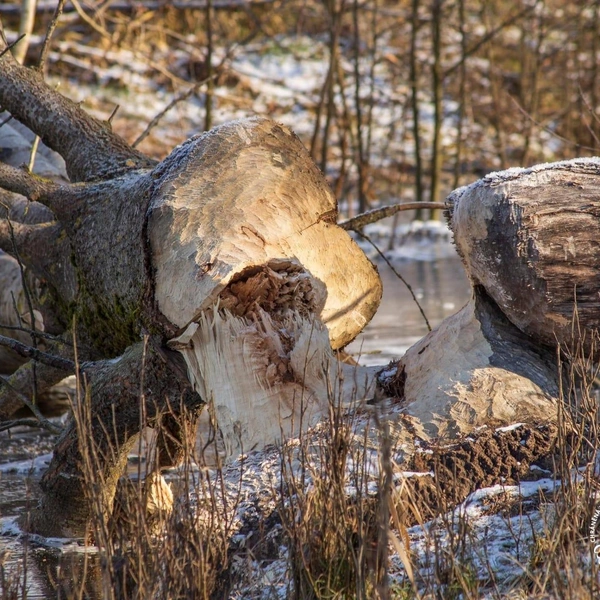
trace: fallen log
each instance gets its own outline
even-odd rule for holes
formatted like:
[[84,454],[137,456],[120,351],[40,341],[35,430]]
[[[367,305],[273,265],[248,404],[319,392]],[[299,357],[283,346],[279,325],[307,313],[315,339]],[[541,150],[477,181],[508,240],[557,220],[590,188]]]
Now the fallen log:
[[[60,336],[74,340],[79,360],[86,360],[80,380],[88,386],[80,395],[89,406],[100,465],[103,513],[110,514],[116,479],[122,474],[126,453],[144,427],[169,428],[159,445],[156,470],[178,462],[182,440],[171,430],[187,431],[194,428],[199,395],[212,407],[231,453],[275,442],[304,429],[329,411],[329,396],[341,369],[332,351],[351,341],[374,314],[382,294],[378,273],[348,234],[336,226],[337,204],[324,178],[297,137],[287,129],[266,119],[252,119],[228,124],[183,143],[158,166],[112,133],[108,124],[89,117],[77,106],[46,86],[38,73],[17,64],[8,53],[0,56],[0,103],[64,158],[69,181],[34,176],[15,165],[0,164],[0,183],[12,199],[4,226],[18,230],[19,236],[0,236],[0,247],[47,286]],[[80,466],[86,462],[80,432],[71,424],[59,443],[44,482],[45,494],[29,525],[37,531],[82,535],[91,515],[91,499],[84,494],[90,484]],[[184,354],[188,373],[166,362],[168,388],[146,373],[142,353],[134,351],[143,335],[149,335],[156,356],[168,355],[169,345]],[[51,212],[51,222],[27,224],[17,209],[20,195]],[[357,393],[355,379],[347,386],[349,398],[370,393],[374,373],[364,373]],[[0,391],[0,415],[7,416],[16,406],[9,389]],[[26,362],[11,377],[12,384],[26,388],[31,382]],[[67,500],[74,506],[68,515],[56,508]],[[140,398],[154,398],[154,403],[139,411]],[[61,483],[66,476],[71,483],[66,493]],[[179,402],[168,390],[187,399]]]
[[[373,316],[381,297],[381,285],[377,272],[347,233],[337,225],[337,202],[298,137],[281,125],[261,118],[232,122],[186,141],[159,164],[126,145],[108,126],[46,86],[38,73],[20,66],[7,53],[0,56],[0,103],[64,158],[69,179],[38,177],[10,163],[0,164],[0,185],[6,207],[0,227],[0,246],[46,290],[33,295],[43,328],[75,342],[80,381],[86,383],[73,410],[85,409],[86,420],[72,420],[57,445],[53,461],[43,481],[44,496],[29,522],[32,529],[49,534],[83,535],[92,514],[91,475],[99,472],[103,516],[111,514],[117,479],[122,474],[127,452],[146,426],[162,431],[154,471],[176,464],[184,450],[186,433],[196,427],[200,404],[208,404],[222,438],[225,454],[231,457],[295,435],[330,412],[332,398],[346,404],[385,397],[402,408],[393,432],[408,462],[419,442],[446,444],[485,425],[497,427],[518,422],[553,425],[560,407],[560,380],[555,349],[574,340],[569,318],[577,311],[581,328],[598,330],[598,290],[596,161],[574,161],[492,176],[452,194],[448,201],[451,226],[473,285],[473,299],[375,378],[374,369],[350,368],[338,362],[334,352],[352,340]],[[21,394],[32,388],[31,361],[15,370],[9,383]],[[84,431],[76,423],[87,422],[99,462],[85,473]],[[0,416],[8,416],[16,406],[5,386],[0,392]],[[183,369],[171,349],[183,356]]]

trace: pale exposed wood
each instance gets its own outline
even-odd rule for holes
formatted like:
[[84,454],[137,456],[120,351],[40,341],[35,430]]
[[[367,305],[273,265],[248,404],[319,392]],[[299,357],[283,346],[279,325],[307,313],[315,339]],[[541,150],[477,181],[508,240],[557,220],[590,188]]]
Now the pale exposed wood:
[[315,288],[324,286],[327,292],[322,311],[316,303],[315,308],[328,328],[332,346],[338,348],[350,342],[362,329],[374,314],[381,298],[381,285],[377,272],[348,234],[336,226],[337,206],[329,187],[298,138],[287,129],[265,118],[230,123],[183,144],[154,172],[158,179],[150,209],[148,231],[156,274],[155,292],[160,310],[170,321],[180,327],[185,327],[213,304],[224,288],[247,270],[263,265],[271,265],[275,271],[282,259],[295,262],[312,276]]
[[480,289],[471,301],[459,312],[443,321],[440,325],[407,351],[400,361],[394,377],[397,383],[395,394],[400,396],[412,429],[421,439],[447,441],[469,434],[482,425],[504,426],[519,422],[538,424],[556,421],[558,412],[559,376],[553,353],[540,348],[506,320],[494,304]]
[[234,458],[241,453],[259,449],[295,436],[325,417],[332,404],[356,404],[375,395],[375,369],[339,364],[330,348],[327,330],[320,321],[289,311],[277,320],[260,308],[251,318],[233,316],[216,308],[211,311],[205,311],[196,323],[191,324],[184,334],[170,343],[182,353],[188,367],[188,375],[198,393],[209,403],[209,412],[201,425],[200,438],[205,443],[210,437],[210,427],[216,428],[220,448],[222,442],[222,461]]

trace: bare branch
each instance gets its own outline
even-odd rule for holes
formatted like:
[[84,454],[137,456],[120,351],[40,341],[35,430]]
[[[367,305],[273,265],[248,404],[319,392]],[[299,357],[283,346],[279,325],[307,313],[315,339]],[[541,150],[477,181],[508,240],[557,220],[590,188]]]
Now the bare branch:
[[[8,430],[17,427],[22,426],[36,428],[45,428],[43,424],[35,418],[24,418],[20,419],[12,420],[10,421],[0,422],[0,432]],[[54,425],[53,428],[52,433],[57,433],[54,429]]]
[[8,337],[0,335],[0,346],[8,347],[22,357],[32,359],[46,365],[63,371],[69,373],[75,373],[76,366],[74,361],[47,353]]
[[38,66],[40,72],[43,72],[48,52],[49,52],[51,39],[65,4],[65,0],[59,0],[53,16],[48,28],[40,54]]
[[57,237],[60,226],[57,222],[30,225],[11,221],[3,218],[0,222],[0,249],[12,255],[15,255],[15,245],[24,252],[25,256],[42,257],[49,254],[58,259],[58,254],[52,251],[47,244],[51,243]]
[[[24,394],[13,388],[6,378],[0,376],[0,384],[10,389],[33,414],[35,418],[32,422],[36,423],[30,426],[34,426],[41,427],[55,434],[60,434],[63,429],[55,425],[42,415],[38,407]],[[21,420],[16,421],[12,421],[13,425],[11,426],[16,426]]]
[[153,167],[157,163],[134,149],[112,131],[109,125],[90,116],[77,105],[48,86],[39,72],[19,65],[8,52],[0,58],[0,105],[39,136],[46,145],[60,154],[65,160],[71,181],[86,181],[110,178],[134,169]]
[[338,223],[340,227],[346,230],[355,230],[360,229],[365,226],[391,216],[401,211],[424,209],[444,209],[446,204],[439,202],[412,202],[408,203],[402,203],[386,206],[381,208],[368,211],[354,217]]
[[70,346],[73,346],[72,342],[66,340],[59,336],[40,331],[27,328],[21,326],[17,326],[0,323],[0,330],[15,331],[24,332],[31,336]]
[[60,186],[51,180],[32,175],[27,169],[13,167],[4,163],[0,163],[0,187],[24,196],[32,201],[42,201],[56,192]]
[[[63,300],[68,303],[74,298],[76,291],[76,278],[73,265],[69,259],[71,252],[69,240],[63,233],[63,229],[59,223],[55,221],[38,224],[23,224],[4,218],[0,218],[0,249],[23,263],[38,279],[47,281]],[[54,311],[59,309],[54,305],[44,305],[45,317],[53,317],[49,320],[54,322],[56,317],[60,320]]]
[[[34,371],[32,368],[33,361],[29,361],[17,369],[13,374],[8,377],[4,377],[0,382],[0,420],[7,419],[23,406],[30,402],[29,398],[33,395],[34,387]],[[65,378],[65,371],[42,364],[37,364],[35,374],[37,388],[40,393],[48,389]]]
[[0,51],[0,59],[5,54],[11,51],[22,39],[26,37],[26,34],[21,34],[15,41],[10,44],[6,44],[4,48]]
[[10,219],[14,223],[31,224],[31,225],[51,222],[55,221],[55,216],[47,207],[40,203],[30,201],[18,194],[0,189],[0,219]]
[[135,148],[148,136],[151,131],[170,110],[179,103],[185,100],[200,89],[205,84],[210,80],[216,78],[216,74],[199,82],[198,82],[189,88],[189,89],[175,97],[167,106],[152,119],[146,128],[133,143],[131,147]]

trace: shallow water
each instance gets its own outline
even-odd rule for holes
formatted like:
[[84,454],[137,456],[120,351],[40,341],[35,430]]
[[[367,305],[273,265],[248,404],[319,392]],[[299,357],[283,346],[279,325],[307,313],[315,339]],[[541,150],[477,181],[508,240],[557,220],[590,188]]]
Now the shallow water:
[[[345,349],[363,364],[370,365],[385,364],[390,361],[401,357],[407,349],[428,333],[428,329],[425,320],[407,287],[384,261],[377,262],[384,289],[381,306],[361,335]],[[465,271],[458,256],[430,261],[412,261],[394,262],[394,268],[410,286],[432,328],[436,326],[445,318],[455,313],[468,301],[471,292]]]
[[[42,599],[69,597],[65,592],[57,589],[54,583],[59,577],[63,586],[70,587],[77,581],[82,581],[86,570],[86,589],[82,598],[100,598],[101,585],[97,577],[97,555],[83,552],[83,548],[57,540],[49,547],[46,541],[43,547],[36,538],[25,539],[17,537],[16,517],[25,513],[28,506],[35,502],[40,467],[28,474],[28,461],[16,472],[6,472],[2,464],[22,460],[31,460],[34,456],[51,451],[52,438],[47,434],[22,429],[9,436],[6,432],[0,433],[0,563],[3,552],[9,552],[4,564],[8,571],[22,569],[26,563],[27,579],[22,583],[27,589],[26,597],[21,591],[17,598]],[[401,357],[405,351],[428,331],[424,318],[406,286],[382,260],[377,262],[384,286],[384,295],[378,312],[362,334],[346,349],[364,364],[384,365],[391,360]],[[394,267],[411,287],[432,327],[461,308],[470,296],[470,288],[460,260],[456,256],[429,261],[395,261]]]

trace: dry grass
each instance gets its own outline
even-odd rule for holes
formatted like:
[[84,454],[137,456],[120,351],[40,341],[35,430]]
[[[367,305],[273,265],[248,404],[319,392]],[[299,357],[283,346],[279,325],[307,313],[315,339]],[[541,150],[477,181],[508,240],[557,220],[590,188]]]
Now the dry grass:
[[[269,516],[271,523],[257,522],[252,549],[232,542],[240,526],[233,521],[239,499],[235,483],[225,482],[225,470],[199,469],[193,439],[186,440],[185,462],[174,478],[175,503],[169,507],[169,491],[156,473],[145,477],[146,465],[153,465],[155,448],[150,444],[139,445],[138,473],[121,482],[113,515],[106,514],[97,476],[99,459],[89,429],[89,418],[80,401],[74,415],[79,423],[84,476],[94,512],[90,535],[101,549],[98,556],[86,554],[77,564],[67,556],[55,578],[59,598],[78,599],[94,596],[108,599],[245,597],[230,591],[236,584],[233,562],[258,571],[277,558],[287,557],[288,597],[304,599],[379,598],[593,598],[599,595],[598,573],[589,539],[597,489],[598,410],[597,363],[574,351],[563,361],[564,381],[559,441],[556,454],[546,461],[561,484],[550,497],[540,497],[533,502],[507,492],[488,498],[485,514],[500,515],[508,528],[522,527],[528,535],[514,531],[514,555],[521,574],[503,581],[480,540],[481,532],[465,510],[444,510],[429,525],[421,522],[419,500],[408,493],[399,494],[393,479],[392,443],[383,418],[374,407],[349,413],[332,397],[329,418],[314,429],[280,448],[280,482],[270,490],[277,510]],[[21,599],[27,596],[23,583],[28,564],[9,570],[0,562],[1,599]],[[419,529],[427,539],[426,550],[418,553],[414,533]],[[269,550],[258,556],[259,537],[271,537]],[[273,544],[273,522],[280,523],[281,531]],[[440,490],[439,506],[444,506],[444,490]],[[390,501],[401,496],[401,503]]]

